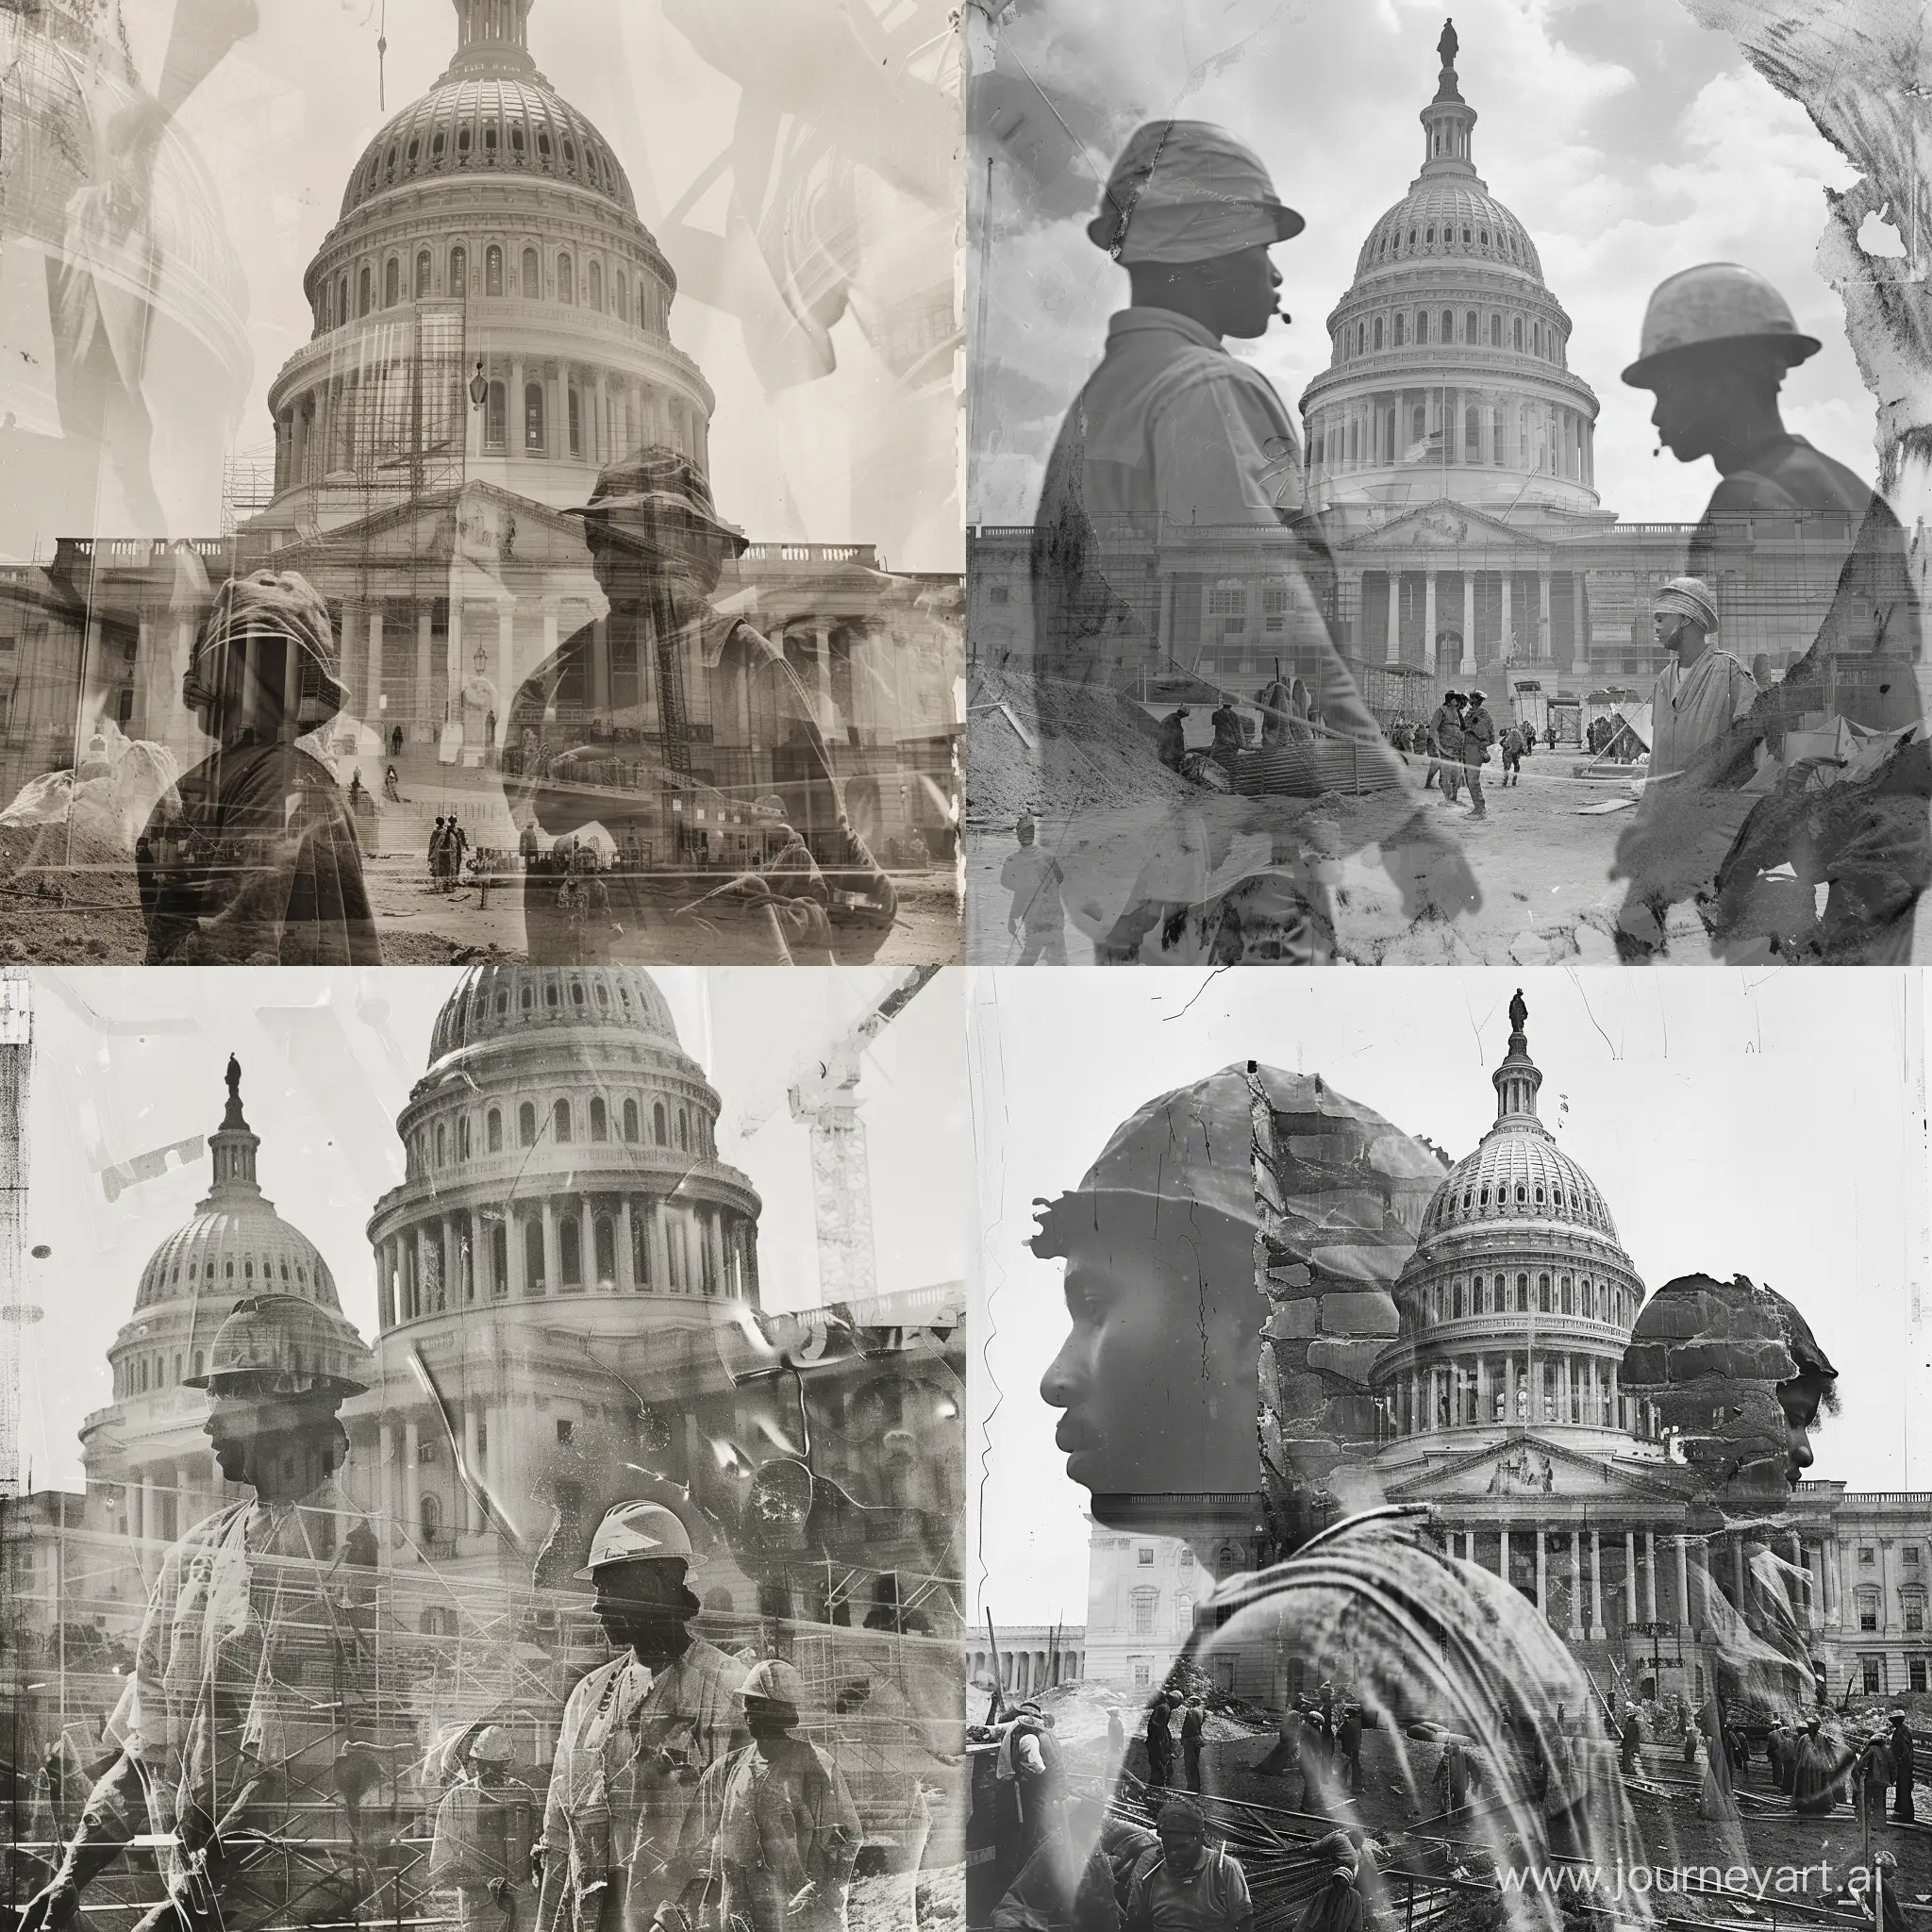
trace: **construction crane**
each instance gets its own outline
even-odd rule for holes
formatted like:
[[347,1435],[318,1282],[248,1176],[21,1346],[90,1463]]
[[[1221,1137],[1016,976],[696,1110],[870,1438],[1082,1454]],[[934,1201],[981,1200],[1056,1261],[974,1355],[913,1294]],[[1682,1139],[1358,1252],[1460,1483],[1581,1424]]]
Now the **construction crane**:
[[[903,970],[886,995],[825,1046],[798,1064],[783,1091],[792,1118],[808,1125],[821,1289],[825,1301],[852,1303],[871,1297],[876,1287],[867,1141],[857,1089],[866,1053],[880,1036],[941,970],[930,965]],[[751,1139],[777,1109],[776,1093],[740,1116],[739,1138]]]

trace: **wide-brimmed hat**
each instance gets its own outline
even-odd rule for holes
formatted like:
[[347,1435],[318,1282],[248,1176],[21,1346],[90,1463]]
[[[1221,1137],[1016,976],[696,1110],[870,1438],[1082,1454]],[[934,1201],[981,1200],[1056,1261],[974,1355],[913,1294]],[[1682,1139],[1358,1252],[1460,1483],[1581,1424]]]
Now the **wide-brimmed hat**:
[[564,511],[621,540],[669,558],[691,558],[720,561],[741,557],[749,545],[745,533],[717,516],[707,478],[688,457],[670,447],[654,447],[637,451],[607,467],[600,475],[588,504]]
[[1124,263],[1192,263],[1290,239],[1305,227],[1303,216],[1280,201],[1264,164],[1251,148],[1224,128],[1206,122],[1173,120],[1147,124],[1134,133],[1117,161],[1105,190],[1100,211],[1088,226],[1089,239]]
[[1639,358],[1622,372],[1622,380],[1632,387],[1648,388],[1667,358],[1717,344],[1764,343],[1775,350],[1790,367],[1807,359],[1823,346],[1819,340],[1800,332],[1789,304],[1773,285],[1755,271],[1737,263],[1718,262],[1698,265],[1671,275],[1653,291],[1642,325]]
[[205,659],[231,642],[252,637],[280,638],[294,641],[314,671],[314,691],[309,691],[310,676],[304,675],[302,691],[289,694],[287,702],[299,725],[323,725],[348,708],[351,694],[337,675],[339,658],[334,629],[326,603],[307,578],[294,572],[277,574],[266,570],[226,581],[216,594],[183,683],[183,702],[192,710],[203,709],[217,700],[218,689],[201,675]]

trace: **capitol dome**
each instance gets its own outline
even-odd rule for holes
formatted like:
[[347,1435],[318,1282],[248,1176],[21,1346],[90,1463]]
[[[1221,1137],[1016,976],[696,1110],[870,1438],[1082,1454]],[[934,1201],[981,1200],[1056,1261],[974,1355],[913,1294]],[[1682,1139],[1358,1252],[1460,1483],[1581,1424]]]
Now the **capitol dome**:
[[540,72],[527,45],[532,0],[454,0],[459,31],[453,61],[430,92],[391,118],[363,151],[346,184],[339,216],[304,276],[315,333],[280,372],[268,399],[276,432],[276,495],[265,522],[304,532],[365,517],[392,500],[481,481],[559,511],[586,504],[602,468],[642,447],[673,448],[707,474],[712,390],[668,333],[676,276],[638,214],[633,190],[610,142]]
[[1327,318],[1332,360],[1302,395],[1311,501],[1323,508],[1359,506],[1395,511],[1442,500],[1504,514],[1520,504],[1586,514],[1599,507],[1593,480],[1594,392],[1567,366],[1571,319],[1545,283],[1537,247],[1520,220],[1491,193],[1471,159],[1476,111],[1462,98],[1455,64],[1458,44],[1452,26],[1444,30],[1438,91],[1420,115],[1425,136],[1423,167],[1405,195],[1374,223],[1360,248],[1351,287]]
[[448,1056],[510,1033],[526,1038],[531,1028],[560,1025],[578,1029],[598,1022],[654,1037],[675,1048],[680,1044],[669,1004],[648,971],[636,967],[558,968],[486,965],[471,968],[439,1013],[431,1034],[430,1060],[433,1068]]
[[1395,1287],[1401,1338],[1378,1358],[1373,1381],[1401,1436],[1502,1425],[1616,1430],[1623,1424],[1616,1374],[1643,1291],[1601,1191],[1577,1162],[1561,1150],[1537,1113],[1541,1074],[1528,1054],[1526,1006],[1513,1001],[1507,1054],[1491,1076],[1497,1098],[1496,1121],[1476,1149],[1449,1168],[1424,1212],[1420,1239]]

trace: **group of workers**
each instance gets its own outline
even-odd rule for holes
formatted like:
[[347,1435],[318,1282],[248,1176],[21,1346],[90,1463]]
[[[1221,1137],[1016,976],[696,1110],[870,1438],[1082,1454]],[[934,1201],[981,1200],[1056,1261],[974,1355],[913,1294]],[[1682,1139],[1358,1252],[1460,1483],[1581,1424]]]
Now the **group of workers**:
[[[248,1492],[180,1537],[161,1562],[127,1683],[105,1733],[117,1757],[96,1783],[49,1882],[25,1907],[17,1932],[60,1932],[78,1924],[83,1891],[139,1840],[159,1844],[166,1897],[141,1920],[149,1932],[256,1932],[300,1924],[359,1923],[375,1872],[396,1865],[396,1812],[371,1800],[394,1775],[376,1710],[374,1657],[359,1622],[372,1611],[380,1527],[341,1492],[342,1404],[369,1386],[367,1351],[312,1303],[292,1294],[244,1297],[213,1337],[206,1373],[189,1380],[209,1395],[208,1435],[224,1476]],[[424,1882],[458,1898],[462,1924],[509,1928],[517,1892],[538,1876],[536,1932],[686,1931],[700,1921],[759,1932],[841,1932],[862,1824],[836,1761],[800,1733],[811,1703],[800,1671],[784,1658],[730,1655],[696,1632],[691,1533],[677,1512],[655,1501],[625,1501],[605,1513],[578,1575],[593,1589],[593,1613],[618,1654],[576,1683],[562,1712],[539,1826],[531,1793],[509,1774],[509,1738],[499,1721],[472,1733],[439,1806]],[[336,1650],[330,1698],[291,1695],[319,1638]]]

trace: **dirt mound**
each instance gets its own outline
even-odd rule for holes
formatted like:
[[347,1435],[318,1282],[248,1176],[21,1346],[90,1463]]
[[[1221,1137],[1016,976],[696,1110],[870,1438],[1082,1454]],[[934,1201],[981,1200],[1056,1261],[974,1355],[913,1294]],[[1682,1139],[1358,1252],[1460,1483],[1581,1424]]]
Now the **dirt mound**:
[[1087,809],[1136,804],[1151,799],[1196,797],[1197,790],[1158,762],[1156,723],[1129,699],[1108,689],[1007,671],[985,669],[975,673],[969,689],[968,824],[979,829],[1008,829],[1024,809],[1047,817],[1064,817]]

